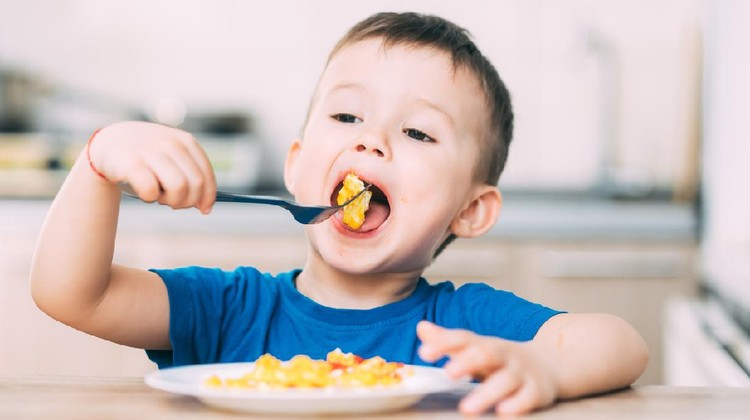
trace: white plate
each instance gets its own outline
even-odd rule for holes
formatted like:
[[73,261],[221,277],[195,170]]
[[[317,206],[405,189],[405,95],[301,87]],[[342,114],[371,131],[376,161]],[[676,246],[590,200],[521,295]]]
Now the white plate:
[[402,409],[417,403],[427,394],[453,390],[464,386],[466,382],[452,380],[446,376],[443,369],[428,367],[407,365],[405,369],[410,369],[414,374],[405,374],[402,383],[391,387],[350,389],[314,389],[270,390],[226,389],[206,387],[203,383],[205,379],[214,374],[222,378],[242,376],[253,368],[254,363],[227,363],[217,364],[193,365],[160,370],[147,374],[145,378],[146,384],[154,388],[178,394],[193,396],[209,406],[236,411],[281,414],[307,414],[311,415],[353,413],[369,413]]

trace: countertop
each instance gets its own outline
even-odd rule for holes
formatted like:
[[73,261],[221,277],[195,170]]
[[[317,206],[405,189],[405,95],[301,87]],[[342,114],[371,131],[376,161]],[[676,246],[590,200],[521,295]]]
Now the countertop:
[[[587,198],[565,197],[549,198],[506,195],[499,220],[486,236],[490,238],[525,239],[580,240],[694,241],[696,226],[695,214],[690,206],[664,201],[615,201]],[[302,234],[303,230],[285,210],[275,207],[229,203],[218,203],[210,215],[204,216],[194,209],[176,211],[156,204],[147,204],[131,198],[124,198],[121,207],[119,229],[134,232],[192,232],[252,234]],[[38,232],[51,201],[43,199],[32,200],[0,199],[0,231],[11,232]]]
[[[236,414],[208,408],[192,397],[179,396],[152,389],[145,385],[142,378],[119,378],[56,376],[7,376],[0,376],[0,418],[25,419],[53,418],[58,419],[129,419],[133,418],[186,419],[195,418],[238,419]],[[606,419],[610,420],[629,419],[645,420],[656,419],[745,419],[750,411],[750,388],[705,388],[650,386],[640,386],[598,396],[557,403],[553,407],[528,415],[529,419]],[[402,411],[371,416],[380,419],[452,419],[464,418],[455,409],[462,392],[429,395],[415,406]],[[264,416],[250,416],[249,418],[279,418]]]

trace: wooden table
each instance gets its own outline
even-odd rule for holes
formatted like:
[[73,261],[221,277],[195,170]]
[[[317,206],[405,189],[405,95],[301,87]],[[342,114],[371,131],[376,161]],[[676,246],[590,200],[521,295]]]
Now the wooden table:
[[[140,378],[13,376],[0,376],[0,419],[239,419],[241,415],[208,408],[193,398],[174,395],[149,388]],[[652,386],[642,386],[604,395],[559,403],[552,407],[527,417],[533,419],[682,419],[750,419],[750,388],[691,388]],[[415,407],[401,412],[370,416],[369,418],[406,419],[427,419],[431,420],[461,418],[455,407],[460,395],[454,394],[430,395]],[[247,416],[247,418],[265,418],[262,416]]]

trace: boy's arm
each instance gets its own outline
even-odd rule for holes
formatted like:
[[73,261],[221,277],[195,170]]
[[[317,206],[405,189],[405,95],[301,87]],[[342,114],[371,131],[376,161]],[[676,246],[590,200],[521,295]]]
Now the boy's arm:
[[447,355],[450,359],[445,368],[452,377],[470,376],[482,379],[483,383],[462,400],[460,408],[464,413],[475,414],[494,406],[498,414],[515,414],[528,412],[550,404],[559,398],[571,398],[625,387],[635,381],[645,369],[648,361],[648,349],[640,336],[629,324],[617,317],[605,314],[559,314],[549,319],[541,328],[533,340],[526,342],[513,342],[494,337],[482,336],[463,330],[449,330],[424,321],[418,325],[418,334],[423,343],[419,353],[424,360],[433,361]]
[[551,318],[542,326],[533,340],[529,344],[541,358],[545,358],[554,377],[559,398],[571,398],[625,387],[633,383],[643,372],[648,364],[649,354],[648,347],[635,329],[622,319],[611,314],[581,314],[570,313],[557,315]]
[[[169,349],[169,307],[166,288],[156,273],[112,264],[120,199],[120,191],[116,182],[129,182],[144,199],[158,201],[176,208],[195,206],[208,211],[213,201],[210,197],[216,191],[212,171],[202,151],[186,151],[184,145],[189,143],[179,138],[188,134],[178,130],[146,123],[120,123],[101,130],[91,148],[92,161],[107,179],[101,177],[91,168],[85,150],[79,157],[51,206],[41,231],[32,263],[31,288],[34,300],[41,309],[52,317],[79,330],[119,343],[140,348]],[[187,177],[200,178],[204,181],[185,188]]]

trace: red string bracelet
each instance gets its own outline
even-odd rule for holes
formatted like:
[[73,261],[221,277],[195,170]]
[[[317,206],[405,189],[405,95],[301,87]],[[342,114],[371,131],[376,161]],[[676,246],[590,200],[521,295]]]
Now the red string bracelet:
[[106,181],[109,182],[106,176],[96,168],[91,159],[90,152],[90,146],[95,137],[101,130],[101,128],[95,130],[89,139],[86,146],[86,154],[89,165],[93,172],[100,177]]

